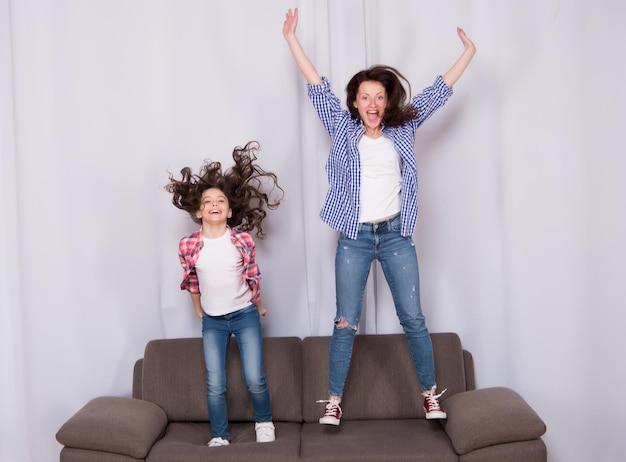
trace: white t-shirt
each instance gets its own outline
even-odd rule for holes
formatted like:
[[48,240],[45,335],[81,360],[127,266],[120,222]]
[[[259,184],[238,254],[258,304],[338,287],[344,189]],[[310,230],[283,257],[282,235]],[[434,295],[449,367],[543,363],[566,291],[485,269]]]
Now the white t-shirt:
[[199,282],[202,308],[209,316],[221,316],[244,308],[251,303],[251,291],[242,274],[243,262],[242,256],[231,240],[231,234],[228,228],[224,235],[216,239],[203,238],[203,246],[195,266]]
[[361,195],[360,200],[361,206],[359,222],[373,222],[397,214],[400,210],[400,195],[402,182],[399,156],[396,151],[391,140],[384,136],[374,139],[362,135],[359,146],[361,169]]

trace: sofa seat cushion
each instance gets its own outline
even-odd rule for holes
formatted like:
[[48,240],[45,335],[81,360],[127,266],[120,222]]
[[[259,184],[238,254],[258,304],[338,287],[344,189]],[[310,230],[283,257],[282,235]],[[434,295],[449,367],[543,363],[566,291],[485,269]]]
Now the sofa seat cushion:
[[547,449],[544,442],[540,438],[534,440],[496,445],[483,448],[464,454],[459,457],[459,462],[500,462],[504,461],[509,462],[547,462]]
[[92,400],[69,419],[58,431],[56,437],[59,442],[65,446],[71,448],[99,451],[142,459],[147,455],[154,442],[163,434],[167,424],[166,414],[155,404],[137,399],[116,397],[100,397]]
[[207,443],[211,436],[210,424],[203,422],[172,422],[168,426],[165,436],[156,443],[146,459],[147,462],[205,462],[209,460],[213,462],[244,462],[248,461],[265,462],[297,461],[299,456],[301,424],[289,422],[274,422],[276,429],[276,442],[257,443],[253,422],[229,422],[229,429],[231,436],[231,444],[226,447],[218,447],[208,448]]
[[60,462],[145,462],[144,458],[137,459],[125,455],[81,449],[63,447],[60,454]]
[[458,462],[458,457],[439,422],[422,419],[384,420],[342,421],[338,427],[321,425],[317,423],[303,423],[301,443],[301,460],[322,461],[326,460],[352,462],[356,460],[376,462],[426,461],[431,462]]
[[458,454],[465,454],[480,448],[507,443],[527,441],[539,438],[546,432],[546,425],[520,395],[513,390],[505,387],[494,387],[460,393],[452,396],[444,403],[448,416],[447,420],[442,423],[454,447]]

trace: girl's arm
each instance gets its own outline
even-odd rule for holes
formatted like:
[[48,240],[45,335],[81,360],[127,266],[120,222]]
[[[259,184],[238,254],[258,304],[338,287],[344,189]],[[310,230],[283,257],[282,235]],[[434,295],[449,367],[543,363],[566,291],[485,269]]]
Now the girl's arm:
[[283,36],[287,42],[294,59],[302,74],[310,85],[317,85],[322,83],[322,79],[304,51],[296,35],[296,30],[298,19],[298,9],[296,8],[292,11],[290,8],[287,13],[283,27]]
[[466,35],[462,28],[457,27],[457,32],[465,47],[464,51],[454,64],[442,77],[449,88],[452,88],[464,72],[476,52],[476,48],[474,44]]
[[201,298],[200,293],[190,293],[192,301],[196,314],[200,320],[201,319],[202,319],[203,312],[201,304]]
[[256,305],[260,315],[264,317],[266,315],[267,311],[262,302],[261,298],[259,298],[256,303]]

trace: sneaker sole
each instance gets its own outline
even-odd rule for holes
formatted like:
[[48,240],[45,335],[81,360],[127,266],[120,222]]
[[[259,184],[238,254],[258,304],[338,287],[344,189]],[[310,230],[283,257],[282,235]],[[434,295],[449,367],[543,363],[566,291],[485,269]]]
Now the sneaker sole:
[[426,413],[426,417],[424,417],[428,420],[441,419],[447,419],[447,414],[443,412],[432,412],[429,414],[430,413]]
[[229,443],[219,443],[217,444],[213,444],[211,445],[207,444],[207,447],[223,447],[228,446],[231,444]]
[[340,420],[335,418],[329,417],[323,417],[319,419],[319,423],[323,425],[330,425],[337,426],[340,424]]

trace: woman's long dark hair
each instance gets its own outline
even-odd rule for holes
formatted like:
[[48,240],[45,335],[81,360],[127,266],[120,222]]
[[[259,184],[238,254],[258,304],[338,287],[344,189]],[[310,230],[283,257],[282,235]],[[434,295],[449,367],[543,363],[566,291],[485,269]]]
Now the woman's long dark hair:
[[410,105],[407,99],[407,92],[402,83],[404,80],[409,90],[408,96],[410,96],[411,87],[407,79],[398,71],[394,67],[379,65],[375,65],[354,75],[348,83],[346,89],[347,96],[346,99],[347,106],[353,119],[360,118],[358,111],[354,106],[360,84],[365,81],[374,81],[379,82],[384,86],[387,96],[387,105],[385,109],[383,121],[386,126],[399,126],[416,117],[417,111],[414,107]]
[[[257,158],[256,154],[260,147],[259,143],[255,141],[250,141],[243,147],[236,147],[233,151],[234,166],[223,172],[221,162],[205,161],[197,175],[187,166],[180,171],[181,179],[176,180],[170,172],[169,177],[169,183],[165,186],[165,190],[173,194],[172,203],[178,208],[187,212],[195,223],[201,224],[201,219],[197,218],[196,213],[202,206],[201,201],[202,193],[209,188],[216,188],[221,190],[227,197],[233,215],[226,221],[230,227],[237,228],[247,232],[256,231],[256,237],[265,238],[261,224],[267,214],[265,209],[274,209],[278,207],[282,199],[284,191],[278,184],[277,176],[273,173],[265,171],[255,163]],[[276,189],[281,192],[280,197],[270,198],[269,194]],[[267,192],[265,187],[267,182],[271,183]]]

